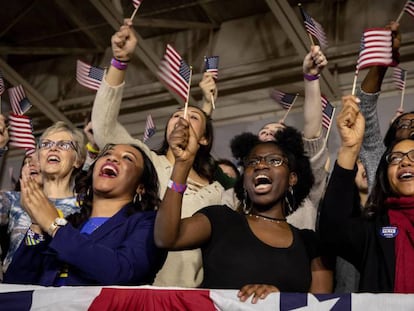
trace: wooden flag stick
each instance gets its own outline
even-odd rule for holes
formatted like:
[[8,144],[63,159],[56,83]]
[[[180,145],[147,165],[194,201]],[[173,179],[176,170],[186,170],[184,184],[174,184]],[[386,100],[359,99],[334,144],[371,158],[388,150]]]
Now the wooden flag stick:
[[215,94],[211,93],[211,101],[213,110],[217,109],[215,107],[215,102],[214,95]]
[[405,8],[409,0],[407,0],[407,2],[405,4],[398,17],[396,20],[396,21],[398,24],[403,15],[405,11]]
[[284,123],[287,116],[291,109],[295,103],[297,99],[299,94],[297,93],[292,103],[289,107],[284,116],[280,121],[282,123]]
[[325,140],[325,147],[327,144],[329,136],[333,121],[334,121],[334,117],[336,109],[337,108],[333,107],[333,110],[330,123],[328,128],[327,129]]
[[184,119],[187,119],[187,114],[189,98],[190,90],[191,86],[192,74],[192,66],[190,66],[190,73],[188,85],[188,90],[186,99],[184,109]]
[[356,69],[355,73],[352,87],[352,91],[351,94],[354,95],[355,95],[356,83],[357,83],[358,71],[360,70]]
[[132,14],[130,20],[131,18],[131,22],[132,21],[136,14],[141,4],[141,2],[140,2],[135,9]]
[[403,87],[401,95],[400,110],[403,110],[403,104],[405,92],[405,83],[407,76],[407,71],[405,71],[404,74],[404,87]]

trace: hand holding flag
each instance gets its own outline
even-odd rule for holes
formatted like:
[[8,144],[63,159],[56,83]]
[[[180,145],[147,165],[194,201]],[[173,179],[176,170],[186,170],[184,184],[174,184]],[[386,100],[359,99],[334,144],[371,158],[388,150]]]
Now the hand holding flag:
[[371,28],[365,30],[362,36],[361,41],[359,56],[357,62],[352,91],[352,95],[356,94],[355,93],[356,82],[359,70],[373,66],[388,66],[392,65],[393,61],[392,56],[392,32],[390,29],[380,28]]

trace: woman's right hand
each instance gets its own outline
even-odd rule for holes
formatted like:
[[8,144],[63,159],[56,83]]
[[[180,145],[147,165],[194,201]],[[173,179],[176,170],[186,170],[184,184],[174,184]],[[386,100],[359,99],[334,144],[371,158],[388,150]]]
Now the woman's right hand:
[[116,33],[112,36],[111,41],[113,57],[121,61],[126,62],[130,60],[137,44],[137,38],[134,30],[132,26],[132,21],[129,19],[124,19],[124,23]]
[[193,161],[198,150],[199,146],[197,140],[196,135],[192,127],[191,128],[191,123],[183,118],[180,118],[175,125],[173,130],[170,134],[168,140],[169,145],[174,155],[176,162],[182,162]]
[[279,290],[276,286],[265,284],[249,284],[244,286],[243,286],[238,293],[238,296],[241,301],[244,302],[251,296],[252,296],[251,302],[254,304],[257,303],[259,299],[265,299],[270,293],[275,292],[279,292]]

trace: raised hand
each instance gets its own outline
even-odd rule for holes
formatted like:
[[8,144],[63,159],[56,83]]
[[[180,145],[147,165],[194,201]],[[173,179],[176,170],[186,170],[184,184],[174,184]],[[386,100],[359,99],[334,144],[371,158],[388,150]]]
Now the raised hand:
[[175,162],[180,162],[193,161],[197,152],[199,147],[198,140],[190,122],[180,117],[175,125],[173,130],[168,137],[168,141],[175,158]]
[[134,30],[132,26],[132,21],[129,19],[124,19],[124,23],[116,33],[112,36],[111,40],[112,50],[114,58],[118,59],[118,60],[126,62],[130,60],[137,44],[137,38]]
[[316,75],[320,74],[323,69],[324,68],[325,68],[328,63],[328,62],[325,56],[321,50],[319,46],[315,45],[317,46],[312,46],[310,51],[305,57],[303,63],[303,73],[309,75]]

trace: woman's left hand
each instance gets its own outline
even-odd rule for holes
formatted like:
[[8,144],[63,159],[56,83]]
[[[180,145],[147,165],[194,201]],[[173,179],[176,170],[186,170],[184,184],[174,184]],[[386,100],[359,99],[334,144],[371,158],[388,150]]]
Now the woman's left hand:
[[270,293],[275,292],[279,292],[278,288],[272,285],[264,284],[250,284],[243,286],[240,290],[238,294],[239,299],[243,302],[244,302],[251,296],[253,296],[251,301],[253,304],[257,303],[259,299],[265,299]]
[[49,227],[59,215],[56,208],[49,200],[45,194],[36,181],[30,178],[25,178],[20,180],[21,190],[21,204],[31,218],[33,223],[37,224],[41,227],[43,231],[47,231]]

